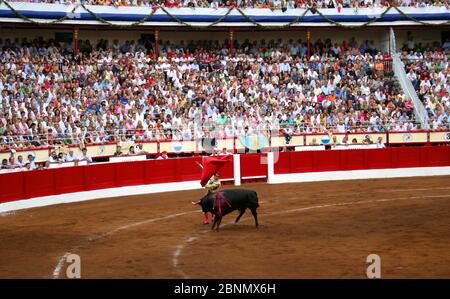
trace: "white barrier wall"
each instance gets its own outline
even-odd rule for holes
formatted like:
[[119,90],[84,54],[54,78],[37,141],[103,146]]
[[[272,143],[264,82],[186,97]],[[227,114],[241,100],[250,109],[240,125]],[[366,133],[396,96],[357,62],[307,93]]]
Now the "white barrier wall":
[[109,162],[114,163],[123,162],[142,161],[146,160],[146,155],[135,155],[133,156],[119,156],[115,157],[115,156],[109,158]]

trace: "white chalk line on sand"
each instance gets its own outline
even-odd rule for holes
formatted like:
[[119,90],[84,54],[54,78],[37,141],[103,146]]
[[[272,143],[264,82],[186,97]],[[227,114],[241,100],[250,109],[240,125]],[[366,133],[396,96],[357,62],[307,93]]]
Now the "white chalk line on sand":
[[[91,242],[104,238],[120,231],[128,229],[142,225],[179,217],[187,214],[200,212],[198,211],[189,211],[165,216],[156,218],[153,218],[138,222],[122,226],[95,236],[87,238]],[[57,263],[53,272],[53,278],[59,278],[61,270],[67,257],[71,253],[69,252],[74,252],[82,246],[80,245],[72,248],[70,251],[66,252],[59,258]],[[173,265],[182,276],[185,276],[184,272],[178,268],[178,259],[185,245],[181,244],[175,248],[172,260]],[[391,190],[397,192],[418,191],[435,190],[439,190],[450,189],[450,187],[441,187],[439,188],[427,188],[405,189],[401,189]],[[197,237],[190,237],[184,243],[190,243],[199,238]],[[300,209],[308,209],[322,207],[327,207],[330,205],[323,205],[321,206],[316,206]],[[377,193],[380,192],[388,192],[389,190],[375,190],[371,192]],[[200,233],[205,234],[211,230],[205,230]],[[350,194],[358,194],[365,193],[367,192],[356,192]],[[222,227],[228,226],[227,224],[223,224]],[[264,201],[260,201],[260,203],[264,203]],[[242,219],[241,222],[246,220]],[[330,197],[336,197],[335,195]],[[284,212],[288,213],[288,211],[284,211]],[[265,215],[271,215],[270,213]],[[6,214],[9,215],[10,213]]]
[[[354,195],[367,194],[369,195],[373,193],[401,192],[416,191],[420,191],[441,190],[450,190],[450,187],[440,187],[436,188],[419,188],[403,189],[383,190],[385,189],[379,190],[372,190],[356,192],[347,193],[345,192],[337,192],[332,194],[334,195],[327,195],[323,196],[322,195],[323,194],[315,194],[316,198],[318,196],[322,196],[321,199],[322,198],[329,198],[338,197],[344,195]],[[287,199],[293,199],[293,197],[291,197]]]
[[383,202],[401,200],[421,199],[434,198],[441,198],[450,197],[450,195],[437,195],[433,196],[431,195],[429,196],[415,196],[411,197],[393,198],[377,199],[371,200],[367,200],[351,202],[346,202],[331,204],[318,205],[300,208],[277,212],[269,213],[265,214],[266,216],[269,215],[269,216],[283,214],[308,210],[313,209],[324,208],[338,206],[344,206],[362,204],[368,203]]
[[[187,211],[189,212],[184,212],[156,218],[149,219],[142,221],[122,226],[121,226],[110,231],[105,232],[88,238],[89,243],[98,240],[111,235],[120,231],[128,229],[142,225],[156,222],[174,218],[188,214],[194,213],[198,213],[200,211]],[[66,252],[60,257],[56,266],[53,272],[53,278],[59,278],[61,269],[62,268],[67,257],[70,253],[75,251],[81,247],[81,245],[72,248],[71,252]]]
[[155,218],[149,219],[142,221],[122,226],[93,237],[89,238],[89,241],[95,241],[123,230],[129,229],[134,227],[142,225],[156,222],[166,220],[193,213],[198,213],[198,211],[191,211],[187,212],[183,212],[166,216]]
[[[415,196],[411,197],[391,198],[368,200],[359,201],[351,202],[346,202],[330,204],[318,205],[311,206],[300,208],[293,209],[277,212],[261,214],[265,216],[270,216],[304,211],[309,210],[324,208],[354,205],[372,203],[393,201],[402,200],[424,199],[435,198],[445,198],[450,197],[450,195],[432,195],[428,196]],[[191,243],[195,240],[199,239],[201,236],[200,234],[197,236],[191,236],[182,244],[177,245],[175,250],[173,254],[173,265],[176,270],[183,278],[187,279],[189,278],[185,272],[179,267],[179,259],[186,244]],[[202,236],[213,230],[206,230],[201,232]],[[249,217],[241,220],[241,222],[253,219]],[[231,222],[221,226],[224,227],[234,223],[235,222]]]

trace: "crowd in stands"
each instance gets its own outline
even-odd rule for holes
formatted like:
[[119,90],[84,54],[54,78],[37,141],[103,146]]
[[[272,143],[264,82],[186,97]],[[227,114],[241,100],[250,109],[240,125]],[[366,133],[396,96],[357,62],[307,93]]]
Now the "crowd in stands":
[[407,78],[411,81],[416,91],[418,96],[428,113],[431,129],[450,129],[450,68],[449,64],[450,52],[450,42],[448,39],[441,47],[423,48],[420,44],[416,45],[412,39],[408,37],[408,42],[404,45],[401,57],[405,65],[405,70],[407,74]]
[[311,47],[312,56],[308,59],[306,43],[301,40],[236,42],[230,50],[228,40],[222,44],[217,41],[201,41],[176,44],[165,42],[160,43],[160,55],[156,59],[151,43],[129,41],[121,45],[116,40],[110,45],[104,39],[93,45],[88,41],[80,43],[80,54],[74,56],[71,45],[40,39],[32,40],[0,40],[0,147],[4,149],[63,144],[88,144],[102,142],[173,139],[177,140],[208,137],[248,136],[253,134],[333,132],[374,132],[390,130],[403,131],[421,129],[414,121],[413,102],[405,96],[392,75],[384,69],[385,55],[375,49],[371,40],[358,45],[354,38],[339,43],[318,39]]
[[51,163],[56,164],[61,164],[67,162],[73,162],[75,166],[82,161],[86,161],[86,163],[92,163],[93,161],[91,156],[87,154],[87,149],[83,147],[81,155],[76,155],[73,149],[69,150],[68,153],[64,153],[60,152],[57,155],[56,151],[52,151],[48,160],[43,163],[35,163],[35,157],[33,154],[29,154],[25,155],[27,160],[24,160],[24,156],[20,153],[17,154],[13,149],[11,152],[11,154],[8,159],[4,158],[1,163],[0,170],[19,171],[28,170],[45,169],[49,168]]
[[349,8],[382,7],[396,6],[401,7],[418,7],[441,6],[448,6],[448,0],[9,0],[9,2],[23,2],[46,3],[71,4],[80,3],[93,5],[126,6],[151,6],[180,7],[189,7],[193,8],[198,7],[216,8],[223,7],[258,8],[275,8],[279,9],[283,8],[287,9],[302,8],[315,8],[319,9],[326,8]]

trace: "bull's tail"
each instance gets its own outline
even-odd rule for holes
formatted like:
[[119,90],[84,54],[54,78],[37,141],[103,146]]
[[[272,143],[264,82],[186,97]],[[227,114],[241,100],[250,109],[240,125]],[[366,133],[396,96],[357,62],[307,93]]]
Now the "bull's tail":
[[259,225],[258,223],[257,210],[257,209],[259,206],[258,197],[256,192],[252,192],[252,194],[250,194],[249,203],[249,207],[254,218],[256,227],[257,229]]

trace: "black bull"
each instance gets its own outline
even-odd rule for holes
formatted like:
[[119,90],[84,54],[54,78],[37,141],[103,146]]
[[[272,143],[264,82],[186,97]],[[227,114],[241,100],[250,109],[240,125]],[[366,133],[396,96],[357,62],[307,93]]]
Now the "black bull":
[[250,210],[255,220],[256,227],[258,227],[257,210],[259,206],[257,193],[255,191],[243,189],[228,189],[217,192],[220,193],[218,194],[210,192],[195,204],[199,204],[202,208],[202,212],[209,212],[215,215],[212,229],[216,228],[218,230],[223,216],[224,216],[236,210],[240,212],[235,221],[236,224],[248,208]]

